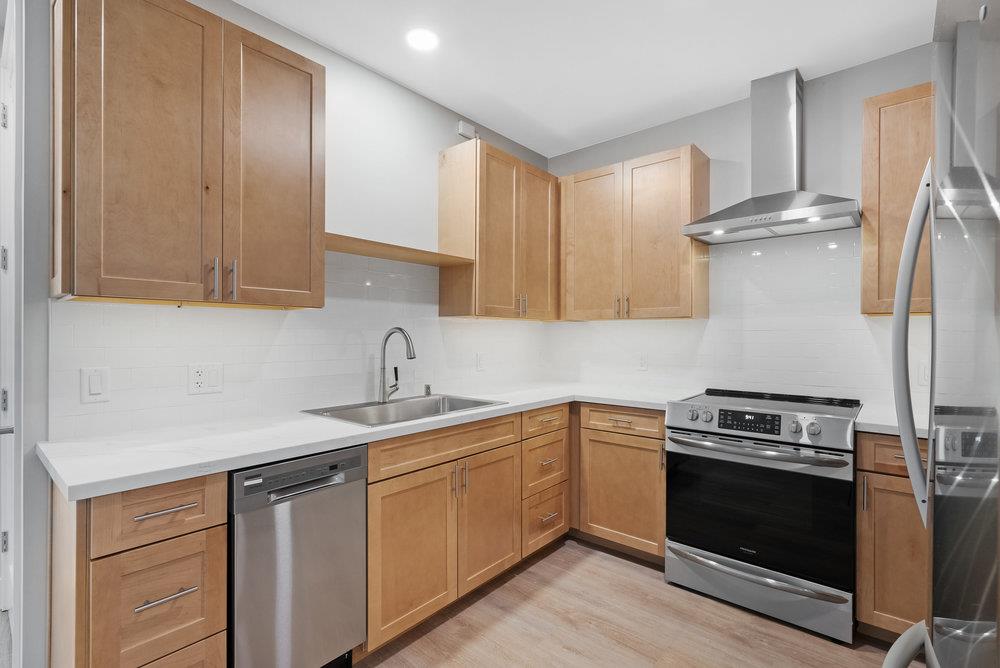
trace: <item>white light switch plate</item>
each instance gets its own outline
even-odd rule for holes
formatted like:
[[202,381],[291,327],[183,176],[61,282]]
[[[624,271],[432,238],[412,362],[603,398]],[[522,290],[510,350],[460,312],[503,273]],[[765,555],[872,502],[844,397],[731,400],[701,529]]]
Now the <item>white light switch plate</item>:
[[97,403],[109,401],[109,367],[96,367],[92,368],[80,368],[80,403]]
[[193,364],[188,366],[188,394],[201,394],[222,393],[224,382],[223,375],[223,365],[220,363],[201,363],[199,364]]

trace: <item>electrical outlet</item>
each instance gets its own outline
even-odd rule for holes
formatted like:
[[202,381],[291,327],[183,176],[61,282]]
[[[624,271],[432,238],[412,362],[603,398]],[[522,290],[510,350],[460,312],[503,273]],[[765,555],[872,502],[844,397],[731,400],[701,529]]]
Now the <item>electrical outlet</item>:
[[220,363],[202,363],[200,364],[193,364],[188,366],[188,394],[202,394],[221,393],[223,390],[223,365]]
[[484,358],[483,353],[479,352],[475,352],[475,371],[480,372],[484,371]]
[[94,368],[80,368],[80,403],[97,403],[109,401],[109,367],[98,367]]

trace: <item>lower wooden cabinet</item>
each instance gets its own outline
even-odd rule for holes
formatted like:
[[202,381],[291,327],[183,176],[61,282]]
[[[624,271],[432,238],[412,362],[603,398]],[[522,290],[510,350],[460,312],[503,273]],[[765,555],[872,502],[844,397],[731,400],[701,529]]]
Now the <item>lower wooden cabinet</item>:
[[624,434],[580,429],[580,480],[579,485],[580,531],[648,553],[660,556],[664,554],[666,503],[665,455],[662,440]]
[[225,668],[226,664],[227,641],[225,631],[217,634],[171,654],[149,664],[145,668]]
[[368,489],[368,649],[378,647],[456,599],[458,595],[457,569],[458,553],[457,508],[458,466],[454,463],[446,463],[373,484]]
[[857,573],[856,614],[858,621],[892,632],[901,633],[917,622],[926,618],[928,599],[928,537],[919,515],[909,479],[905,477],[858,471],[857,491]]
[[569,482],[563,482],[525,499],[522,503],[522,559],[567,533],[569,529]]
[[458,508],[458,592],[461,597],[521,560],[521,444],[513,444],[467,458],[460,463],[462,479]]

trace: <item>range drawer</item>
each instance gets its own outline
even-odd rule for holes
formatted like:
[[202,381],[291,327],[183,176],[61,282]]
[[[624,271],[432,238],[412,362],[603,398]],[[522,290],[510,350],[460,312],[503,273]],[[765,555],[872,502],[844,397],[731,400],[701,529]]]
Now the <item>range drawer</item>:
[[569,510],[569,482],[562,482],[522,501],[522,558],[550,543],[568,532],[569,526],[568,518]]
[[90,666],[141,666],[223,631],[226,625],[227,527],[217,527],[92,561],[90,565]]
[[562,429],[555,432],[538,436],[522,441],[521,445],[522,481],[522,498],[526,498],[569,478],[569,446],[568,429]]
[[656,411],[647,409],[629,408],[595,404],[581,404],[580,427],[609,432],[631,434],[663,439],[665,435],[664,423],[665,415],[664,411]]
[[[857,432],[856,441],[857,454],[856,465],[859,470],[896,475],[908,476],[900,438],[898,436],[863,432]],[[926,465],[927,459],[927,441],[919,438],[918,443],[920,449],[922,462]]]
[[226,633],[222,632],[187,647],[148,664],[145,668],[225,668],[227,654]]
[[91,501],[90,534],[90,558],[96,558],[226,523],[227,519],[226,473],[219,473],[95,498]]
[[569,404],[561,404],[527,411],[522,413],[522,438],[526,439],[538,435],[547,433],[568,427],[569,419]]

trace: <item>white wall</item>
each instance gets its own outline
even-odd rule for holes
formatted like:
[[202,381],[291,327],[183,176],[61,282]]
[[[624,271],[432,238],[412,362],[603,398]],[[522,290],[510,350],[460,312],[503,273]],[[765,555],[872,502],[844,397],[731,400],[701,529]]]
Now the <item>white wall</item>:
[[[465,140],[455,132],[461,116],[229,0],[193,0],[195,4],[326,66],[326,231],[422,249],[437,251],[437,163],[439,150]],[[538,166],[546,169],[546,158],[466,118],[476,124],[483,139]]]
[[[424,382],[453,391],[484,385],[494,388],[540,379],[544,324],[520,321],[441,319],[437,317],[438,268],[327,252],[326,308],[284,311],[72,302],[54,302],[51,314],[51,354],[50,437],[57,440],[248,416],[271,415],[318,407],[376,399],[381,338],[388,328],[400,324],[412,334],[418,358],[406,361],[401,339],[395,336],[388,347],[387,366],[399,365],[401,384],[399,397],[422,392]],[[221,394],[191,395],[187,394],[187,364],[216,362],[224,364],[224,390]],[[111,386],[109,403],[80,403],[79,368],[109,365]],[[482,353],[481,370],[476,370],[476,353]]]

